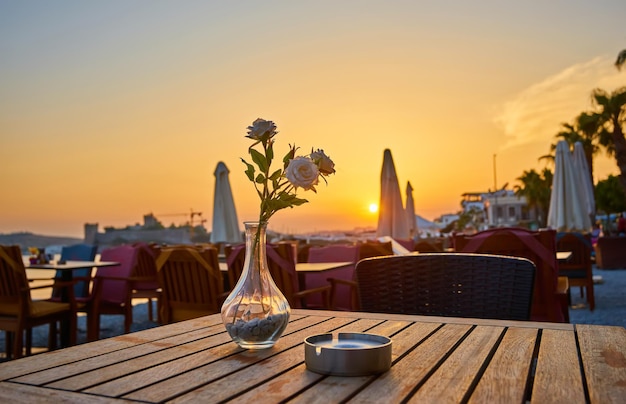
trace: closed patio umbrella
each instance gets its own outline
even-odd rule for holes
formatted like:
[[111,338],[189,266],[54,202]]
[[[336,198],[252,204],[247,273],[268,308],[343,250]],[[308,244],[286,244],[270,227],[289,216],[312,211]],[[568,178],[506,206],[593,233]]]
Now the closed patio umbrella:
[[573,157],[573,161],[575,168],[579,175],[580,179],[580,184],[582,188],[582,191],[586,205],[587,212],[591,219],[595,217],[595,203],[594,190],[588,164],[585,155],[582,143],[577,141],[574,145]]
[[587,212],[587,207],[578,175],[574,166],[567,142],[562,140],[557,143],[555,161],[555,169],[553,179],[547,226],[560,232],[591,232],[591,223],[590,218]]
[[399,239],[407,239],[409,236],[409,227],[407,222],[406,215],[403,205],[401,193],[395,167],[390,149],[385,149],[381,174],[381,189],[377,233],[377,237],[388,236]]
[[216,179],[215,184],[213,215],[211,237],[211,243],[218,243],[223,242],[232,243],[238,243],[243,242],[243,237],[239,228],[239,224],[231,188],[228,177],[229,171],[224,162],[219,162],[214,173]]
[[415,207],[413,195],[413,189],[410,183],[411,182],[407,182],[406,191],[406,204],[405,208],[409,230],[409,237],[414,239],[417,238],[418,230],[416,217],[415,212]]

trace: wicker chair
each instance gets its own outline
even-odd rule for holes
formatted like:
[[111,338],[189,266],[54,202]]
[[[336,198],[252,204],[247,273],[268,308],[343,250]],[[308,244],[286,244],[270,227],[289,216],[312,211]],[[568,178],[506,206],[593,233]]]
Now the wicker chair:
[[481,318],[515,320],[529,320],[535,269],[533,262],[522,258],[482,254],[426,253],[416,255],[379,257],[362,260],[356,266],[357,288],[361,311],[406,314]]
[[570,258],[564,261],[558,261],[559,276],[567,276],[570,287],[578,286],[580,289],[581,297],[583,297],[583,286],[586,290],[586,296],[590,311],[595,309],[594,287],[593,280],[591,256],[592,247],[590,234],[572,233],[557,233],[557,250],[562,251],[570,251],[572,254]]
[[532,306],[531,311],[531,321],[569,322],[569,311],[568,300],[569,286],[567,277],[559,277],[556,255],[556,232],[552,230],[531,231],[520,228],[496,228],[483,231],[472,235],[454,234],[454,246],[456,252],[491,254],[505,255],[530,259],[536,265],[536,272]]

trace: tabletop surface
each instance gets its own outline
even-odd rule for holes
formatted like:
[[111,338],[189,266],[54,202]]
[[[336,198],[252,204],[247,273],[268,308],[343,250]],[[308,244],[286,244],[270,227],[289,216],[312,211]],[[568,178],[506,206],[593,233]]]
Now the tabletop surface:
[[[296,272],[322,272],[346,267],[354,264],[354,262],[321,262],[317,263],[296,263]],[[228,269],[227,263],[221,261],[219,264],[221,271],[227,271]]]
[[52,262],[45,264],[31,264],[29,263],[25,264],[27,269],[31,268],[34,269],[40,269],[63,270],[69,270],[92,267],[120,266],[120,262],[110,261],[77,261],[69,260],[64,263]]
[[[330,403],[343,401],[362,402],[399,402],[404,400],[416,402],[537,402],[598,403],[623,402],[626,395],[626,329],[620,327],[358,313],[302,310],[293,310],[288,328],[273,348],[259,351],[242,350],[230,340],[218,314],[102,340],[0,364],[0,400],[91,402],[131,401],[152,402],[216,402],[234,400],[241,402],[274,402],[285,401]],[[357,377],[326,376],[308,371],[304,362],[303,340],[309,336],[328,332],[369,332],[392,338],[392,368],[381,375]]]

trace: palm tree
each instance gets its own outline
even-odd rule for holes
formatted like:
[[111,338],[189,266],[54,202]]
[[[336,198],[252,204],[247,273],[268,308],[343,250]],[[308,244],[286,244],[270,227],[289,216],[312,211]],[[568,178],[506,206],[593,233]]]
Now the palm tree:
[[606,147],[607,153],[615,157],[620,173],[619,179],[623,189],[626,193],[626,138],[624,132],[624,128],[626,125],[626,86],[609,93],[601,89],[595,89],[592,93],[593,101],[598,110],[593,117],[601,127],[598,136],[600,144]]
[[535,216],[539,222],[541,227],[545,227],[547,220],[547,214],[549,209],[551,190],[553,175],[552,171],[548,168],[544,168],[543,172],[540,174],[533,169],[529,171],[524,171],[522,175],[517,180],[523,184],[514,186],[515,195],[525,197],[529,207],[535,212]]
[[[593,185],[593,158],[600,150],[598,138],[602,126],[594,113],[588,112],[583,112],[575,118],[574,124],[562,123],[563,130],[554,137],[567,141],[571,150],[576,142],[581,142],[585,155],[591,179]],[[556,142],[550,145],[550,150],[551,154],[542,156],[538,160],[546,159],[552,163],[554,160],[556,146]]]

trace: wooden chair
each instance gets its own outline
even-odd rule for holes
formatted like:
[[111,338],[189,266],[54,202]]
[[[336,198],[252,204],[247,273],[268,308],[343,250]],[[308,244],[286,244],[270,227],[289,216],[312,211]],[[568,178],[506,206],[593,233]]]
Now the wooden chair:
[[[156,321],[160,322],[159,316],[160,310],[160,301],[162,292],[159,285],[157,277],[156,262],[157,251],[144,243],[136,243],[132,245],[137,249],[136,266],[133,275],[135,277],[144,278],[148,281],[135,282],[131,285],[132,293],[132,299],[148,299],[148,317],[150,321]],[[153,307],[152,303],[153,299],[157,302],[157,318],[154,320],[153,311]]]
[[557,251],[569,251],[573,254],[566,260],[558,261],[559,276],[567,276],[570,287],[578,286],[580,289],[581,297],[583,297],[583,286],[586,291],[586,298],[589,305],[589,309],[593,311],[595,307],[594,288],[591,257],[592,246],[590,234],[572,233],[558,233],[556,236]]
[[413,251],[417,252],[426,253],[444,252],[443,246],[441,242],[437,242],[426,240],[419,240],[414,246]]
[[533,301],[531,312],[531,321],[569,322],[568,288],[567,277],[559,278],[556,254],[556,232],[552,230],[531,231],[519,228],[497,228],[484,231],[471,235],[458,234],[454,235],[455,252],[494,254],[526,258],[531,260],[535,264],[537,272],[535,278]]
[[394,255],[392,244],[391,242],[367,241],[359,244],[358,261],[363,260],[362,259],[380,256]]
[[224,246],[224,252],[227,264],[227,288],[224,289],[232,290],[241,276],[243,270],[245,257],[245,244],[232,245],[228,244]]
[[23,356],[24,340],[24,334],[26,330],[26,355],[31,355],[32,339],[32,327],[49,324],[50,328],[48,346],[51,350],[56,348],[56,323],[63,320],[70,325],[70,345],[74,345],[76,341],[76,307],[73,297],[73,283],[56,282],[56,287],[65,287],[70,298],[69,303],[42,301],[32,301],[30,291],[36,289],[51,288],[53,284],[34,287],[29,287],[25,268],[22,260],[21,251],[18,246],[0,246],[0,328],[6,332],[6,348],[7,358],[19,358]]
[[201,250],[191,247],[177,247],[175,248],[163,248],[157,260],[157,274],[162,293],[161,311],[160,315],[161,321],[165,324],[186,320],[220,312],[221,304],[221,296],[223,296],[223,281],[215,248],[208,248]]
[[[288,243],[280,244],[267,244],[266,251],[266,257],[270,273],[276,285],[281,291],[287,299],[292,308],[326,308],[330,307],[329,302],[331,286],[329,285],[306,289],[301,283],[295,268],[294,248],[292,244]],[[237,245],[229,254],[227,260],[230,279],[238,279],[243,271],[245,256],[245,245]],[[309,303],[310,296],[314,296],[317,294],[321,295],[321,300],[316,302],[312,301]]]
[[[330,306],[330,297],[331,285],[326,285],[313,288],[305,288],[305,282],[298,275],[295,267],[296,263],[295,250],[290,243],[281,243],[274,245],[268,244],[266,250],[267,261],[271,275],[275,283],[287,299],[292,308],[317,308],[328,309]],[[315,301],[310,298],[317,295],[321,295],[321,300]]]
[[360,310],[370,312],[497,319],[516,320],[528,320],[531,306],[535,267],[531,260],[521,258],[480,254],[432,253],[412,255],[376,257],[357,262],[356,273]]

